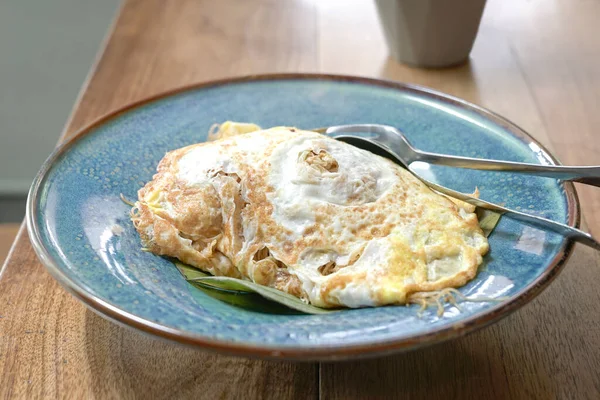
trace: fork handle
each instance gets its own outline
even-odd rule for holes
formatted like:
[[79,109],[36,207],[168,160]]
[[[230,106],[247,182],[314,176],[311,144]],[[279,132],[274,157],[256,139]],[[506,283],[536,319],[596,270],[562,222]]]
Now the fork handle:
[[433,164],[463,168],[521,173],[558,179],[568,181],[572,181],[600,187],[600,166],[565,166],[543,165],[515,162],[482,159],[456,156],[452,156],[426,152],[420,152],[416,161],[420,161]]
[[422,178],[417,174],[415,174],[421,181],[431,188],[439,192],[463,201],[481,208],[488,209],[494,211],[538,228],[551,231],[562,235],[571,239],[600,251],[600,243],[589,234],[573,227],[541,217],[528,214],[501,206],[442,186]]
[[550,230],[573,240],[600,251],[600,243],[594,239],[591,235],[578,229],[543,218],[519,212],[514,210],[511,210],[505,213],[505,214],[513,219],[518,220],[527,224],[543,229]]

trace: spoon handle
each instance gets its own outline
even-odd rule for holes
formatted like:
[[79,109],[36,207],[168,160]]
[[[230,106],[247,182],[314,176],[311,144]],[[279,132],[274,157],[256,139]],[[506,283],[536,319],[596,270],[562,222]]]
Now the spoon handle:
[[600,187],[600,166],[565,166],[543,165],[504,161],[473,158],[457,156],[453,156],[424,152],[417,152],[418,161],[434,164],[463,168],[484,170],[505,171],[528,174],[552,178],[569,181],[573,181]]
[[492,210],[508,216],[511,218],[539,228],[552,231],[600,251],[600,243],[593,238],[590,234],[564,224],[540,217],[535,216],[510,209],[464,194],[436,184],[417,176],[422,181],[431,188],[439,192],[466,202],[481,208]]

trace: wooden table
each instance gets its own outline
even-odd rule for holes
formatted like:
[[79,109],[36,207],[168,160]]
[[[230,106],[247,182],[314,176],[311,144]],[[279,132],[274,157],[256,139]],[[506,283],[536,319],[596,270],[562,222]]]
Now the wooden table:
[[[375,360],[328,364],[259,361],[209,354],[161,341],[113,324],[95,315],[63,290],[46,272],[31,249],[25,229],[21,229],[0,279],[0,397],[123,398],[327,398],[378,397],[401,398],[484,398],[491,394],[499,398],[600,398],[600,291],[596,281],[600,276],[600,254],[579,245],[562,275],[533,302],[496,325],[454,341],[413,352]],[[236,75],[272,72],[327,72],[382,77],[429,86],[492,109],[519,124],[554,151],[565,164],[600,164],[600,81],[600,2],[580,0],[489,0],[470,63],[447,70],[424,70],[405,67],[388,58],[372,2],[365,0],[291,0],[201,1],[127,0],[122,7],[63,134],[63,140],[100,115],[135,100],[185,84]],[[600,235],[600,189],[578,186],[585,222],[594,235]]]

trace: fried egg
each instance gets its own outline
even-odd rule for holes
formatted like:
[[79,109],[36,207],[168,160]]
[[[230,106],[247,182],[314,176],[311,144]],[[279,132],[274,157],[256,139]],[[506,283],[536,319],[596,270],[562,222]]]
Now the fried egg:
[[144,245],[152,253],[173,257],[214,275],[241,278],[284,291],[320,307],[360,307],[407,303],[411,294],[462,286],[474,277],[489,246],[472,207],[460,202],[455,202],[431,190],[408,171],[384,158],[317,133],[284,127],[261,130],[253,125],[243,128],[244,133],[171,151],[160,161],[156,175],[140,191],[131,217]]

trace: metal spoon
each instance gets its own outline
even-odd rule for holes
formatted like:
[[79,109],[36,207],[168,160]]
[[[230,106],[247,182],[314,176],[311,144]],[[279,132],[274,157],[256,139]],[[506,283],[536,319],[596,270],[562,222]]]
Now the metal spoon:
[[[415,176],[428,186],[436,191],[469,203],[478,207],[491,210],[536,227],[549,230],[557,233],[600,251],[600,243],[593,238],[590,234],[564,224],[560,223],[544,218],[531,215],[503,207],[453,190],[429,181],[415,174]],[[407,168],[409,168],[398,155],[390,148],[386,145],[367,138],[349,135],[340,134],[327,130],[327,135],[341,141],[345,142],[389,159]]]
[[421,151],[414,148],[399,130],[391,126],[374,124],[357,124],[353,125],[345,125],[316,129],[315,131],[331,136],[335,134],[364,133],[368,134],[367,138],[385,145],[409,168],[410,164],[417,161],[454,167],[485,170],[493,170],[528,174],[583,183],[600,187],[600,166],[556,166],[531,164],[525,163],[483,159],[445,155]]

